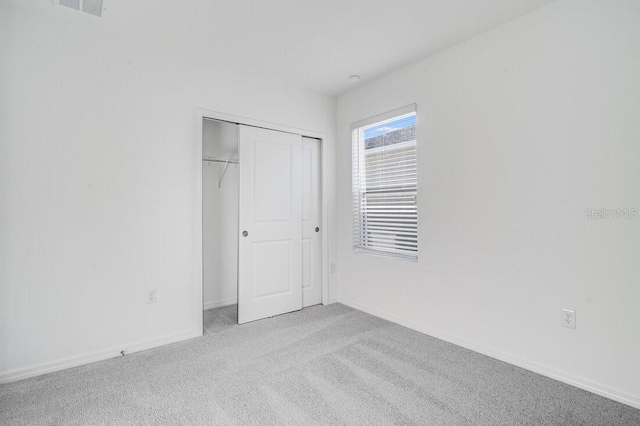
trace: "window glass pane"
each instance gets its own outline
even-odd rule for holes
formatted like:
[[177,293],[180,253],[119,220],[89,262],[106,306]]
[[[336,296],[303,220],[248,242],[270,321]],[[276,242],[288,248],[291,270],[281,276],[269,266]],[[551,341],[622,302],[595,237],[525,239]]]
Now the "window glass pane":
[[[358,251],[364,251],[409,259],[417,259],[418,248],[417,225],[417,175],[416,118],[415,108],[407,114],[405,107],[400,115],[378,121],[370,119],[365,121],[372,123],[361,127],[355,127],[352,132],[353,178],[354,248]],[[391,116],[386,112],[385,117]]]

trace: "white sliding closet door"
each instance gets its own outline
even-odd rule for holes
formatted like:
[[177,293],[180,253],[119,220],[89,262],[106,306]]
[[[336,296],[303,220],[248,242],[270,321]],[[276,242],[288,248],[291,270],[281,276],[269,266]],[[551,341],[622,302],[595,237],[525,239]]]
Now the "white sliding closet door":
[[239,125],[239,211],[238,306],[238,320],[239,324],[302,309],[302,231],[301,136],[282,132]]
[[303,137],[302,143],[302,260],[303,276],[302,280],[303,294],[303,307],[319,304],[322,302],[321,289],[321,235],[320,231],[321,221],[320,166],[319,145],[320,141],[315,139]]

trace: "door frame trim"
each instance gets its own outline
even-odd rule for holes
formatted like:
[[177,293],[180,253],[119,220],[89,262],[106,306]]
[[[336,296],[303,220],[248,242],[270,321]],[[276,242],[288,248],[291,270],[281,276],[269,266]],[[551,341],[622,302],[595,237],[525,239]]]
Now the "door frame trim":
[[328,218],[329,187],[328,174],[329,167],[328,160],[327,137],[325,133],[303,129],[225,113],[197,108],[196,113],[195,159],[196,183],[196,193],[194,219],[194,282],[193,286],[196,316],[194,320],[194,329],[203,334],[203,294],[204,290],[203,249],[203,220],[202,211],[203,207],[202,192],[203,183],[202,170],[203,134],[203,120],[208,119],[223,121],[295,134],[319,140],[321,163],[321,236],[322,240],[321,259],[321,265],[322,304],[330,304],[328,288],[330,267],[329,269]]

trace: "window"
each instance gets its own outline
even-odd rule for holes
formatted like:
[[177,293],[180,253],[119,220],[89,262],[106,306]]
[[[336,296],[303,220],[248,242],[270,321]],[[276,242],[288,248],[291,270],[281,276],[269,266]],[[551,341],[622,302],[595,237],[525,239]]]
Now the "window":
[[354,233],[353,242],[355,251],[372,253],[412,260],[417,260],[418,253],[417,216],[417,161],[416,138],[416,104],[352,124],[352,180]]

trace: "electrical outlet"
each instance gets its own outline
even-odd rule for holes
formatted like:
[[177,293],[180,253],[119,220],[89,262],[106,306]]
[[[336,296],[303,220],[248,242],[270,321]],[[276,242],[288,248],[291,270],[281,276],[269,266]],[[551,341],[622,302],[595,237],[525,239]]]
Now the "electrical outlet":
[[573,310],[566,309],[562,309],[561,321],[561,325],[568,328],[575,329],[576,327],[576,312]]
[[148,288],[150,289],[146,289],[146,296],[145,303],[147,304],[156,303],[157,301],[157,290],[154,288]]

